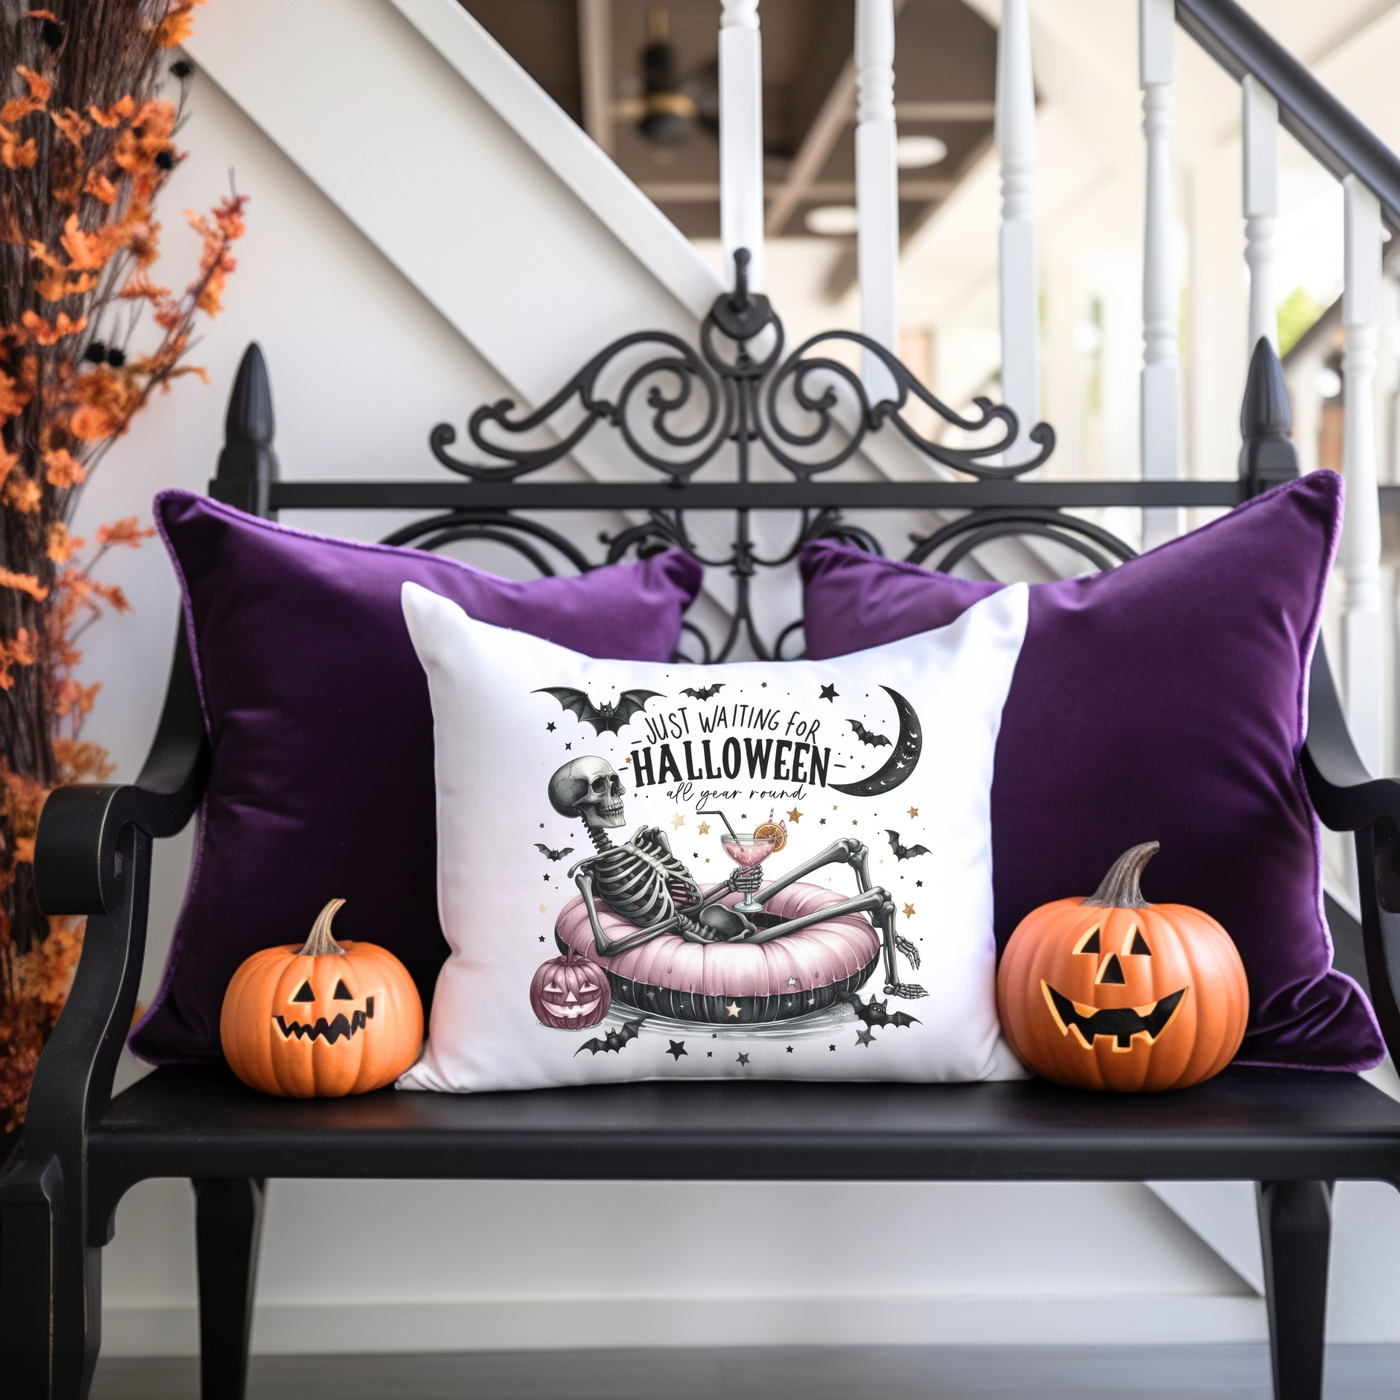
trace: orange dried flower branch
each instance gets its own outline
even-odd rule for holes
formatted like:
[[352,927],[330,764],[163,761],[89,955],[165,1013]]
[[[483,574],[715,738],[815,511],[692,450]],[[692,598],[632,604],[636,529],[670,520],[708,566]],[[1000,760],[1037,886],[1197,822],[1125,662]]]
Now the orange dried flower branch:
[[81,635],[105,615],[130,611],[127,595],[96,572],[111,549],[137,547],[154,532],[131,516],[77,539],[70,526],[82,487],[156,390],[197,369],[185,362],[200,318],[217,314],[234,267],[233,246],[244,233],[244,198],[233,193],[205,215],[186,215],[203,238],[195,275],[179,293],[150,276],[160,252],[156,199],[183,157],[176,145],[192,68],[166,51],[189,37],[197,0],[49,0],[49,7],[19,13],[0,0],[0,522],[0,796],[0,1131],[20,1120],[32,1066],[63,1001],[81,942],[81,920],[47,920],[37,908],[30,865],[42,802],[57,784],[104,777],[111,770],[104,750],[81,733],[101,688],[79,676]]

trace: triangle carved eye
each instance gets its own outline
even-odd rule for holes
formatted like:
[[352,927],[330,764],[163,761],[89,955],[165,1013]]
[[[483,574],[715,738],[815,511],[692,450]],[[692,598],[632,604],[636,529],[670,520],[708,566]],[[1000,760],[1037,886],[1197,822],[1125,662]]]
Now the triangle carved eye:
[[1142,935],[1141,930],[1134,928],[1131,945],[1127,951],[1131,955],[1138,955],[1151,956],[1151,951]]
[[1100,930],[1096,926],[1087,938],[1075,951],[1079,953],[1095,955],[1100,952]]
[[291,1002],[302,1003],[315,1002],[315,994],[310,985],[309,980],[304,980],[291,998]]
[[333,1000],[353,1000],[352,994],[350,993],[343,980],[338,979],[333,994]]

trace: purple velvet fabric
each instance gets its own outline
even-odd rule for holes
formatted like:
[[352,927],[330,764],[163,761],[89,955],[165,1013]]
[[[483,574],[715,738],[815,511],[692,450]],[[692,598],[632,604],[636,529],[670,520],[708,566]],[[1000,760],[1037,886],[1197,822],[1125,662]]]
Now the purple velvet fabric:
[[[1297,761],[1306,727],[1307,675],[1341,518],[1342,479],[1319,471],[1243,505],[1225,517],[1105,574],[1032,586],[1028,631],[1001,722],[992,800],[996,933],[1001,947],[1027,912],[1047,901],[1092,892],[1116,855],[1139,841],[1162,843],[1143,881],[1147,898],[1193,905],[1215,916],[1233,937],[1248,973],[1252,1005],[1240,1059],[1248,1063],[1339,1070],[1371,1067],[1384,1050],[1366,995],[1332,965],[1332,946],[1322,910],[1319,832]],[[999,585],[957,579],[820,541],[802,552],[807,657],[826,658],[943,626]]]
[[585,575],[515,583],[421,551],[330,539],[271,524],[186,492],[169,491],[156,498],[155,518],[178,573],[213,758],[192,871],[160,992],[130,1038],[134,1052],[155,1064],[221,1061],[218,1023],[225,987],[242,960],[261,947],[304,940],[320,908],[334,896],[348,900],[336,921],[337,936],[385,945],[405,962],[427,1007],[447,949],[438,925],[432,719],[427,684],[404,625],[399,588],[409,579],[452,599],[476,618],[539,636],[594,656],[659,661],[669,660],[679,640],[681,616],[701,585],[701,566],[678,550],[633,565],[604,567]]

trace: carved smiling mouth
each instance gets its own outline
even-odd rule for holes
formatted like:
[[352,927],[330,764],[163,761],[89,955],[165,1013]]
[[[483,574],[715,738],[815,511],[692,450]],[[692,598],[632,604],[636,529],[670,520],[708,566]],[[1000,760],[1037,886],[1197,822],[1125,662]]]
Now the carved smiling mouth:
[[1146,1034],[1150,1042],[1154,1041],[1170,1023],[1183,1001],[1188,989],[1183,988],[1149,1005],[1123,1008],[1097,1008],[1072,1001],[1042,980],[1042,990],[1063,1035],[1073,1029],[1085,1048],[1091,1048],[1096,1036],[1114,1037],[1116,1051],[1131,1050],[1133,1035]]
[[329,1044],[334,1044],[341,1038],[349,1039],[359,1032],[374,1015],[374,997],[366,997],[365,1010],[355,1010],[349,1018],[342,1012],[328,1022],[323,1016],[310,1025],[294,1021],[289,1023],[280,1015],[273,1015],[285,1039],[306,1039],[313,1042],[322,1038]]
[[595,998],[589,1002],[564,1005],[550,1004],[548,1010],[550,1015],[566,1019],[573,1019],[592,1014],[599,1004],[600,998]]

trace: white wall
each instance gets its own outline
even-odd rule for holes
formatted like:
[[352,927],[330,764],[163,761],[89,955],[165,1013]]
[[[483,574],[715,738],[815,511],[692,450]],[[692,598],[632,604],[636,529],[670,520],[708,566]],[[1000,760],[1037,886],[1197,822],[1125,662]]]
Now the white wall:
[[[1001,1186],[280,1182],[271,1185],[255,1345],[264,1351],[821,1341],[1253,1340],[1265,1335],[1258,1296],[1142,1185]],[[429,426],[507,392],[509,375],[480,352],[501,322],[491,318],[476,349],[461,332],[481,286],[508,317],[518,280],[474,259],[468,237],[443,298],[342,213],[354,193],[325,197],[304,148],[295,164],[208,77],[199,77],[183,143],[192,153],[163,200],[171,265],[194,251],[175,211],[208,204],[224,190],[230,166],[249,201],[250,228],[226,304],[198,351],[214,387],[187,381],[149,410],[89,487],[79,518],[82,528],[135,511],[147,517],[152,491],[173,484],[200,490],[217,456],[225,392],[246,341],[260,339],[271,364],[283,473],[297,477],[436,475],[425,441]],[[106,1264],[104,1327],[110,1354],[184,1352],[194,1345],[192,1207],[187,1184],[161,1181],[138,1186],[121,1206]],[[111,749],[125,778],[134,774],[154,726],[177,611],[173,577],[157,546],[114,558],[107,576],[124,584],[138,611],[88,633],[86,672],[106,686],[88,732]],[[471,148],[441,151],[445,171],[484,156],[513,166],[513,193],[570,254],[583,247],[614,268],[617,306],[652,320],[682,316],[679,304],[481,103],[462,100],[453,115]],[[573,362],[617,329],[566,303],[551,317],[522,320],[514,342]],[[176,908],[190,845],[187,838],[160,847],[144,995],[152,993]],[[392,523],[347,513],[312,525],[370,538]],[[424,84],[448,82],[414,36],[389,28],[384,33],[425,66]],[[767,1247],[765,1231],[784,1218],[815,1222],[780,1252]],[[207,14],[229,25],[266,6],[262,0],[223,0]],[[321,34],[320,66],[347,40],[345,27]],[[558,1268],[560,1225],[567,1222],[569,1267]],[[373,97],[374,120],[395,121],[391,105]],[[385,15],[359,0],[343,14]],[[412,129],[401,139],[432,142],[433,130]]]

